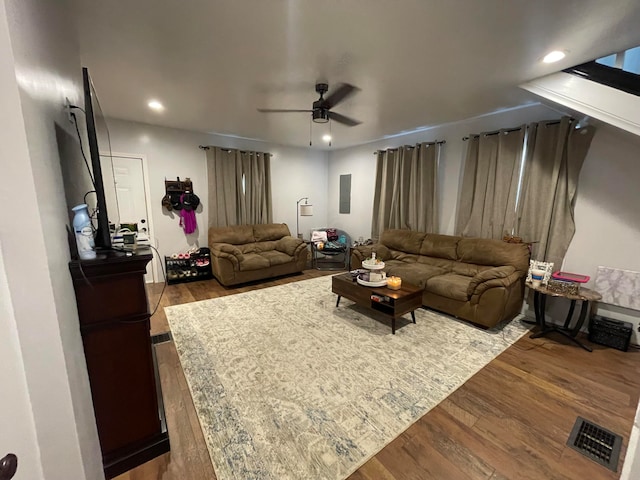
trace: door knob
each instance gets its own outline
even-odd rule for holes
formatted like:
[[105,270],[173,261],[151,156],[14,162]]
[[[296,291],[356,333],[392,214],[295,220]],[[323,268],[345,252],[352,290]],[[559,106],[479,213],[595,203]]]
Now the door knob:
[[0,480],[11,480],[15,474],[17,470],[18,460],[16,455],[10,453],[0,460]]

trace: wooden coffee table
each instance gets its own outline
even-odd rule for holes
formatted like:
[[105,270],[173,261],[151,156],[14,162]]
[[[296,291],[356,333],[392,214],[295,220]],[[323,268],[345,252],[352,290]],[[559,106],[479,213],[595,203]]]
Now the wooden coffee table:
[[[412,322],[415,323],[415,316],[414,311],[422,306],[422,289],[416,286],[403,282],[400,290],[393,290],[386,287],[368,287],[358,284],[349,273],[345,274],[332,276],[332,292],[338,295],[336,305],[338,307],[342,296],[354,302],[358,305],[379,313],[391,318],[392,333],[395,334],[396,326],[396,319],[407,313],[411,313]],[[381,302],[372,300],[372,295],[376,295],[388,298]]]

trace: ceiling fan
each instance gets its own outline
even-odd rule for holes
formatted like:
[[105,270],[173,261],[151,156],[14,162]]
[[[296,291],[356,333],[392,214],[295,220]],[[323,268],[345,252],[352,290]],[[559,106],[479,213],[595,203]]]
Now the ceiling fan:
[[312,118],[315,123],[327,123],[330,119],[334,121],[350,127],[358,125],[362,122],[332,111],[331,109],[360,89],[350,84],[342,83],[325,99],[324,95],[328,90],[328,83],[319,83],[314,86],[316,91],[321,96],[317,101],[313,102],[312,109],[256,109],[260,112],[265,113],[277,113],[300,112],[312,113]]

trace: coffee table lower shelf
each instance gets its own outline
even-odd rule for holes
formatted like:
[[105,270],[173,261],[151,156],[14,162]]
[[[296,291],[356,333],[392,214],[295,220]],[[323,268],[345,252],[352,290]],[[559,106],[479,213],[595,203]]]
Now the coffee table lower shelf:
[[[391,319],[392,334],[395,334],[396,326],[396,319],[401,317],[407,313],[411,314],[412,322],[415,323],[415,310],[422,306],[422,288],[403,282],[401,289],[393,290],[386,287],[368,287],[358,284],[349,273],[332,276],[332,292],[337,295],[336,307],[338,307],[342,296],[362,307],[383,314]],[[372,296],[381,297],[381,301],[372,300]]]

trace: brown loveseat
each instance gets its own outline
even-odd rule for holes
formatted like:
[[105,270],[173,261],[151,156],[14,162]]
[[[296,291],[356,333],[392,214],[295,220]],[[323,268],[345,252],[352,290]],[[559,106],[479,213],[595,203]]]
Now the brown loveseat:
[[209,228],[209,246],[211,253],[212,271],[217,280],[223,285],[228,286],[271,277],[300,272],[306,267],[308,252],[306,244],[300,239],[292,237],[286,224],[255,224],[213,228]]
[[371,256],[371,252],[375,251],[378,257],[384,261],[387,275],[399,276],[405,281],[424,288],[422,300],[423,305],[490,328],[503,320],[512,318],[519,313],[522,305],[525,279],[529,264],[530,253],[527,244],[514,244],[496,240],[421,233],[404,230],[386,230],[377,244],[357,247],[352,250],[351,269],[360,268],[363,260]]

